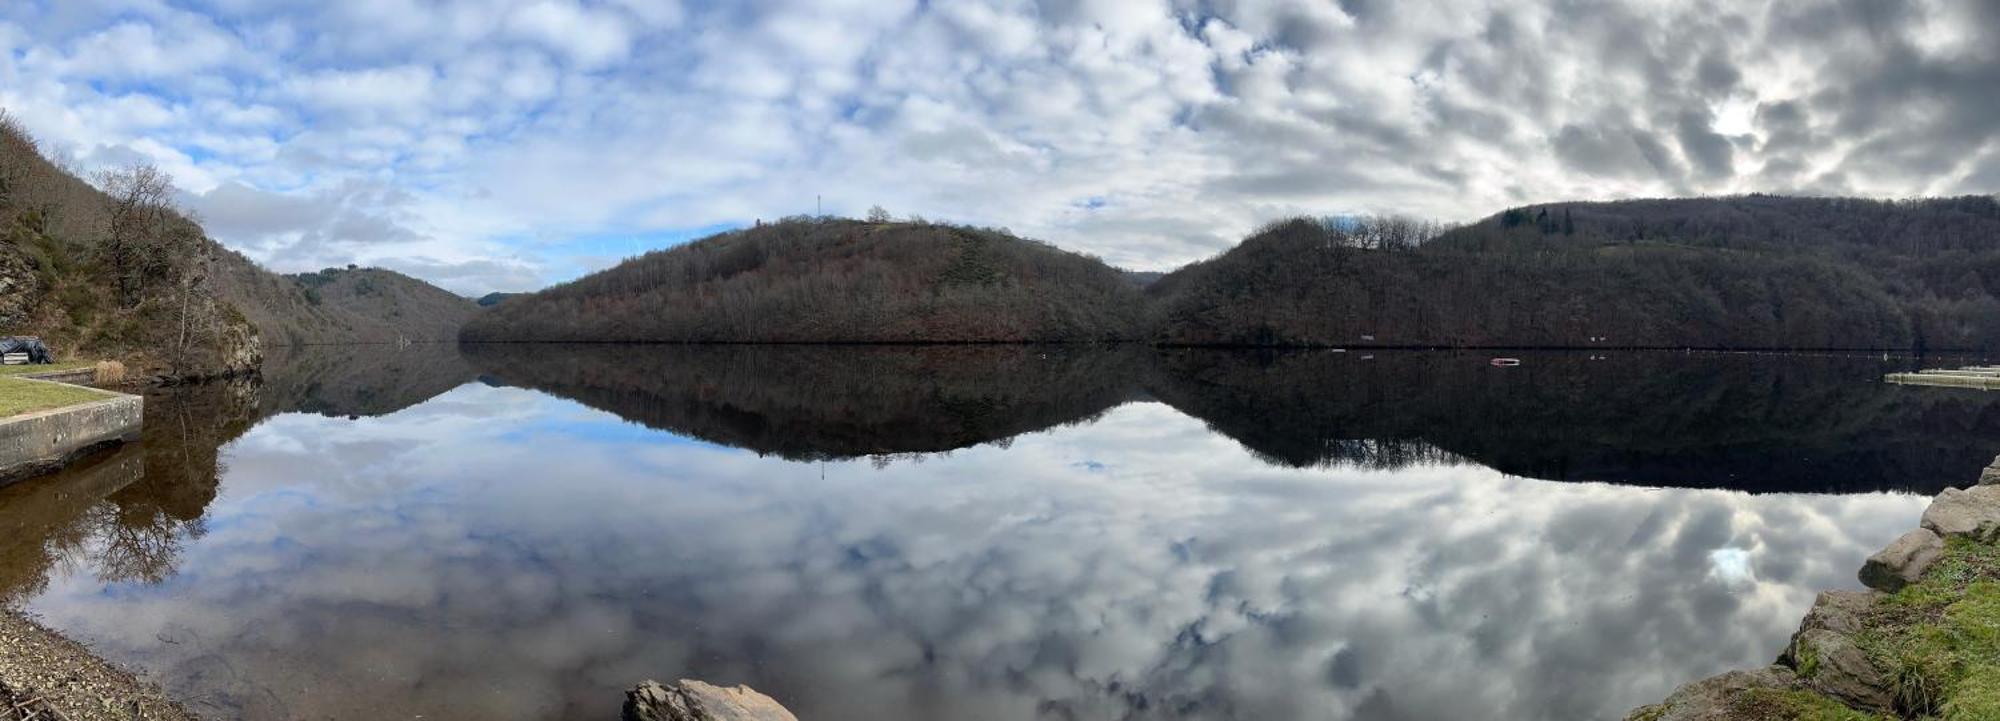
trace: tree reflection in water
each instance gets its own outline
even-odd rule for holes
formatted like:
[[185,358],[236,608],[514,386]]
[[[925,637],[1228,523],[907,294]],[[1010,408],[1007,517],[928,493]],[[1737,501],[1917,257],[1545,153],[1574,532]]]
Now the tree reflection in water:
[[[310,350],[271,367],[263,381],[178,388],[150,399],[146,440],[45,480],[0,491],[0,590],[220,717],[553,717],[609,714],[618,686],[645,675],[684,673],[751,682],[822,718],[1214,717],[1285,718],[1469,717],[1601,718],[1687,679],[1771,656],[1816,590],[1849,581],[1858,560],[1914,522],[1919,496],[1827,493],[1965,479],[1998,450],[1997,395],[1881,386],[1879,358],[1528,354],[1523,368],[1495,369],[1474,353],[1247,353],[1114,347],[811,348],[564,346]],[[1816,493],[1772,495],[1529,481],[1517,476]]]

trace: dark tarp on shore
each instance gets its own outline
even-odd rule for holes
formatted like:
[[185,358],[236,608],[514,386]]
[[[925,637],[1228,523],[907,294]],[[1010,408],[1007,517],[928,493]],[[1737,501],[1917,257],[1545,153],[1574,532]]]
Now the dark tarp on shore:
[[39,338],[27,336],[0,337],[0,355],[20,353],[27,353],[30,364],[49,364],[53,362],[49,349]]

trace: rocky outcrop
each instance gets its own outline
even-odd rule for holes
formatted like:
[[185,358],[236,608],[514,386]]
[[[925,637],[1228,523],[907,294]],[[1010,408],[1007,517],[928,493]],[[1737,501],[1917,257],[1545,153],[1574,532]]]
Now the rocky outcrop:
[[1977,485],[1983,486],[1992,485],[2000,485],[2000,457],[1994,463],[1983,469],[1978,481]]
[[1948,488],[1940,494],[1922,516],[1921,526],[1943,537],[1962,536],[1981,541],[1992,541],[2000,537],[2000,485],[1982,485],[1963,490]]
[[799,721],[796,717],[774,700],[746,686],[723,688],[699,681],[685,679],[671,685],[649,680],[628,691],[622,717],[624,721]]
[[1904,534],[1885,548],[1867,559],[1859,573],[1859,580],[1870,588],[1892,593],[1918,580],[1922,574],[1944,551],[1943,539],[1935,532],[1927,528],[1920,528]]
[[1792,669],[1776,665],[1762,669],[1729,672],[1682,686],[1660,704],[1641,707],[1629,714],[1626,721],[1734,721],[1749,718],[1737,712],[1745,695],[1758,690],[1783,691],[1796,687],[1797,679]]
[[1876,591],[1829,591],[1820,594],[1778,662],[1779,666],[1795,672],[1796,685],[1834,698],[1851,707],[1875,711],[1889,711],[1894,703],[1888,678],[1855,643],[1853,636],[1864,629],[1871,610],[1885,595]]
[[0,329],[12,328],[26,321],[30,311],[38,302],[43,289],[26,254],[11,242],[0,240]]

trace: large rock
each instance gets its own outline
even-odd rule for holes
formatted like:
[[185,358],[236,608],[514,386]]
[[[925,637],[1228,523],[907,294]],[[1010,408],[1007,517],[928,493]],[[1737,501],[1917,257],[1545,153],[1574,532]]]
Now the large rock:
[[1903,535],[1882,550],[1867,559],[1858,575],[1860,582],[1871,588],[1892,593],[1919,580],[1923,572],[1940,557],[1943,551],[1943,539],[1929,528],[1918,528]]
[[35,273],[33,264],[24,252],[11,242],[0,239],[0,328],[17,327],[27,321],[31,311],[39,300],[43,291],[39,278]]
[[1852,640],[1852,635],[1863,630],[1870,609],[1885,596],[1875,591],[1829,591],[1820,594],[1778,662],[1794,670],[1802,685],[1855,707],[1887,712],[1893,699],[1887,676],[1875,666]]
[[2000,485],[1983,485],[1964,490],[1949,488],[1939,494],[1922,516],[1921,526],[1943,537],[1963,536],[1986,542],[1994,541],[2000,534]]
[[1994,462],[1984,469],[1979,477],[1977,485],[2000,485],[2000,458],[1996,458]]
[[724,688],[698,681],[685,679],[671,685],[649,680],[628,691],[622,717],[624,721],[799,721],[796,717],[774,700],[746,686]]
[[1806,686],[1857,708],[1886,712],[1893,710],[1894,697],[1888,676],[1874,665],[1848,635],[1825,629],[1811,629],[1799,633],[1790,652],[1798,678]]
[[1757,721],[1757,717],[1745,713],[1737,702],[1744,692],[1761,688],[1781,690],[1797,688],[1797,679],[1791,670],[1781,666],[1771,666],[1751,671],[1733,671],[1687,684],[1679,688],[1662,703],[1635,709],[1626,717],[1626,721]]
[[1883,594],[1873,591],[1825,591],[1817,596],[1814,604],[1802,621],[1798,633],[1816,629],[1822,629],[1849,635],[1859,632],[1864,626],[1866,614],[1883,598]]

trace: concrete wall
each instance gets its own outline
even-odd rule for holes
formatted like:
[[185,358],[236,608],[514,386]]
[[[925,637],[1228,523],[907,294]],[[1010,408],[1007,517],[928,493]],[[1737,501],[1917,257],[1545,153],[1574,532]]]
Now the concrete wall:
[[143,416],[143,399],[137,396],[118,394],[104,400],[12,417],[0,421],[0,486],[55,470],[93,450],[138,438]]
[[95,379],[95,368],[79,368],[67,370],[38,373],[29,373],[13,376],[17,378],[52,381],[80,385],[91,385]]

